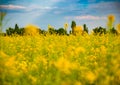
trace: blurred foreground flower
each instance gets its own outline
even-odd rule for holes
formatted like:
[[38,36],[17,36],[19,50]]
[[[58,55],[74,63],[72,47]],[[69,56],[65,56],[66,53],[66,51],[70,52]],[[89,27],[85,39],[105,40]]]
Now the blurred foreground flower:
[[64,29],[67,30],[68,26],[68,23],[65,23],[64,25]]
[[55,66],[62,72],[67,73],[65,74],[70,74],[71,72],[71,70],[75,69],[79,68],[78,67],[77,63],[71,62],[69,60],[62,57],[58,59],[57,62],[54,63]]
[[92,84],[92,82],[93,84],[96,79],[96,75],[92,72],[91,71],[86,73],[86,78],[89,82],[90,83]]
[[25,26],[25,35],[38,35],[39,33],[39,27],[36,26],[31,24],[27,24],[29,25]]
[[111,14],[112,15],[108,15],[108,21],[107,25],[109,30],[112,29],[115,21],[115,16]]
[[115,28],[117,28],[117,32],[120,33],[120,23],[116,25],[118,26]]
[[80,36],[83,32],[83,27],[81,26],[78,26],[74,27],[74,33],[75,35],[79,35],[80,33]]

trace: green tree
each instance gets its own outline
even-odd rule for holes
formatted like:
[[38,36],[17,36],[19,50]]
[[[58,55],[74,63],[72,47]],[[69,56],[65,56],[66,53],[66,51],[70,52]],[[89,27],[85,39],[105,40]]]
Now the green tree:
[[6,34],[9,35],[15,34],[22,35],[24,34],[25,30],[24,28],[19,28],[17,24],[16,23],[15,28],[8,27],[10,28],[6,29]]
[[74,30],[76,26],[76,22],[74,21],[73,20],[71,24],[72,32],[74,35]]
[[47,31],[45,30],[39,29],[39,34],[46,35],[47,33]]
[[57,33],[57,34],[62,35],[67,35],[67,31],[63,28],[59,28],[57,31],[56,29]]
[[16,24],[15,25],[14,33],[19,34],[20,34],[19,26]]
[[56,34],[56,30],[53,28],[49,28],[48,31],[49,34]]
[[24,28],[20,28],[19,31],[20,32],[17,34],[22,35],[24,34]]
[[10,27],[7,29],[6,30],[7,35],[11,35],[14,34],[14,29]]
[[115,34],[117,34],[117,30],[113,27],[114,28],[110,29],[110,33]]
[[16,23],[15,25],[15,29],[18,30],[19,28],[19,27]]
[[95,27],[97,28],[93,29],[93,31],[95,35],[100,34],[98,35],[105,34],[106,34],[106,28],[100,27]]
[[88,28],[85,23],[83,26],[84,30],[83,28],[84,32],[88,33]]

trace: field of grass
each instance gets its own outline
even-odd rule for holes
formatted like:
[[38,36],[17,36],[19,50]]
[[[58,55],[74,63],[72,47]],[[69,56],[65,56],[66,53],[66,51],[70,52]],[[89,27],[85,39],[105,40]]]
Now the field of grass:
[[8,36],[1,36],[0,39],[0,85],[120,85],[120,36],[116,36],[107,34],[106,35],[100,36],[89,35],[81,36],[72,36],[74,35],[66,36],[57,36],[53,35],[41,36],[43,35],[35,36],[16,36],[12,37]]

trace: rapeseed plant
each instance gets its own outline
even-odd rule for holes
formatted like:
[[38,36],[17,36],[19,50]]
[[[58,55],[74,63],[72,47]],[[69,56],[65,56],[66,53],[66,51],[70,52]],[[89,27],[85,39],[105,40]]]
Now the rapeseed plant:
[[85,76],[86,78],[86,80],[90,81],[88,82],[92,84],[93,83],[94,83],[97,77],[96,76],[93,72],[89,71],[90,72],[86,72]]
[[56,61],[54,65],[61,71],[67,74],[70,74],[71,64],[68,60],[62,57],[60,58],[59,58],[57,62]]
[[64,26],[64,28],[67,32],[68,24],[69,23],[65,23]]
[[83,30],[82,26],[76,26],[74,29],[75,36],[76,35],[82,35],[83,31]]
[[117,23],[116,29],[117,27],[117,31],[120,35],[120,23],[118,25]]
[[108,25],[108,30],[111,30],[113,27],[115,19],[115,16],[111,14],[112,15],[108,15],[108,20],[107,27]]
[[39,33],[39,29],[38,31],[39,27],[36,26],[31,24],[29,24],[25,26],[25,35],[38,35]]
[[0,53],[0,84],[3,85],[9,85],[7,84],[16,85],[16,84],[23,85],[27,85],[25,84],[32,85],[49,85],[72,85],[70,84],[77,85],[84,85],[88,84],[101,85],[108,85],[112,83],[116,85],[120,85],[120,75],[119,77],[120,71],[119,66],[120,58],[120,49],[119,51],[120,45],[120,36],[113,36],[109,34],[99,36],[90,34],[91,35],[79,36],[80,35],[72,36],[74,35],[66,36],[48,35],[44,36],[40,35],[34,36],[11,36],[13,37],[5,36],[1,36]]

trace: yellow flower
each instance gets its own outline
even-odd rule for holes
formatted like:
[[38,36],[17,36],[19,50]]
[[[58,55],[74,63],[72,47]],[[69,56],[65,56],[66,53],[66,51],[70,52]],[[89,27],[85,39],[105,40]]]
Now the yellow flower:
[[15,57],[13,56],[12,58],[12,56],[9,58],[8,59],[5,63],[5,66],[9,67],[13,67],[15,63]]
[[65,23],[64,26],[64,27],[66,31],[68,27],[68,23]]
[[82,47],[78,47],[75,49],[75,53],[76,55],[81,53],[85,53],[85,49]]
[[118,26],[115,28],[117,28],[117,32],[120,33],[120,23],[116,25]]
[[71,82],[69,81],[62,81],[60,85],[71,85]]
[[48,32],[50,29],[54,29],[54,27],[49,24],[48,25]]
[[96,56],[92,55],[90,55],[90,57],[89,55],[87,59],[89,59],[91,61],[96,61]]
[[101,49],[101,53],[104,55],[106,55],[107,51],[106,47],[105,46],[101,46],[100,49]]
[[42,57],[40,59],[44,66],[48,65],[46,64],[48,63],[46,58]]
[[81,82],[77,81],[76,80],[75,85],[82,85]]
[[49,24],[48,25],[48,29],[53,28],[55,28]]
[[78,35],[79,33],[81,35],[83,32],[82,28],[83,30],[82,26],[76,26],[74,29],[74,34]]
[[111,14],[112,15],[108,15],[108,19],[110,22],[114,22],[115,20],[115,16]]
[[39,34],[39,30],[38,29],[40,28],[34,25],[30,24],[26,26],[25,27],[25,35],[38,35]]
[[61,71],[67,74],[70,74],[71,72],[71,70],[75,70],[78,69],[79,65],[78,63],[74,62],[70,62],[69,60],[62,57],[57,60],[59,61],[54,62],[54,65]]
[[115,20],[115,16],[113,15],[108,15],[108,21],[107,25],[109,30],[113,28],[113,25]]
[[33,70],[38,70],[38,66],[36,64],[32,64],[30,68]]
[[2,55],[0,57],[7,57],[7,55],[2,51],[0,51],[0,55]]
[[95,79],[96,81],[96,76],[93,72],[89,71],[90,72],[87,72],[85,76],[86,78],[89,82],[90,83],[94,83]]
[[55,61],[55,66],[61,71],[67,74],[69,74],[70,73],[71,63],[66,59],[62,57],[61,58],[60,57],[56,63]]
[[33,80],[32,81],[32,84],[35,85],[37,81],[37,78],[31,75],[29,75],[29,79]]
[[19,64],[19,68],[23,70],[22,71],[26,73],[27,71],[28,73],[28,67],[27,62],[23,61],[20,63]]

